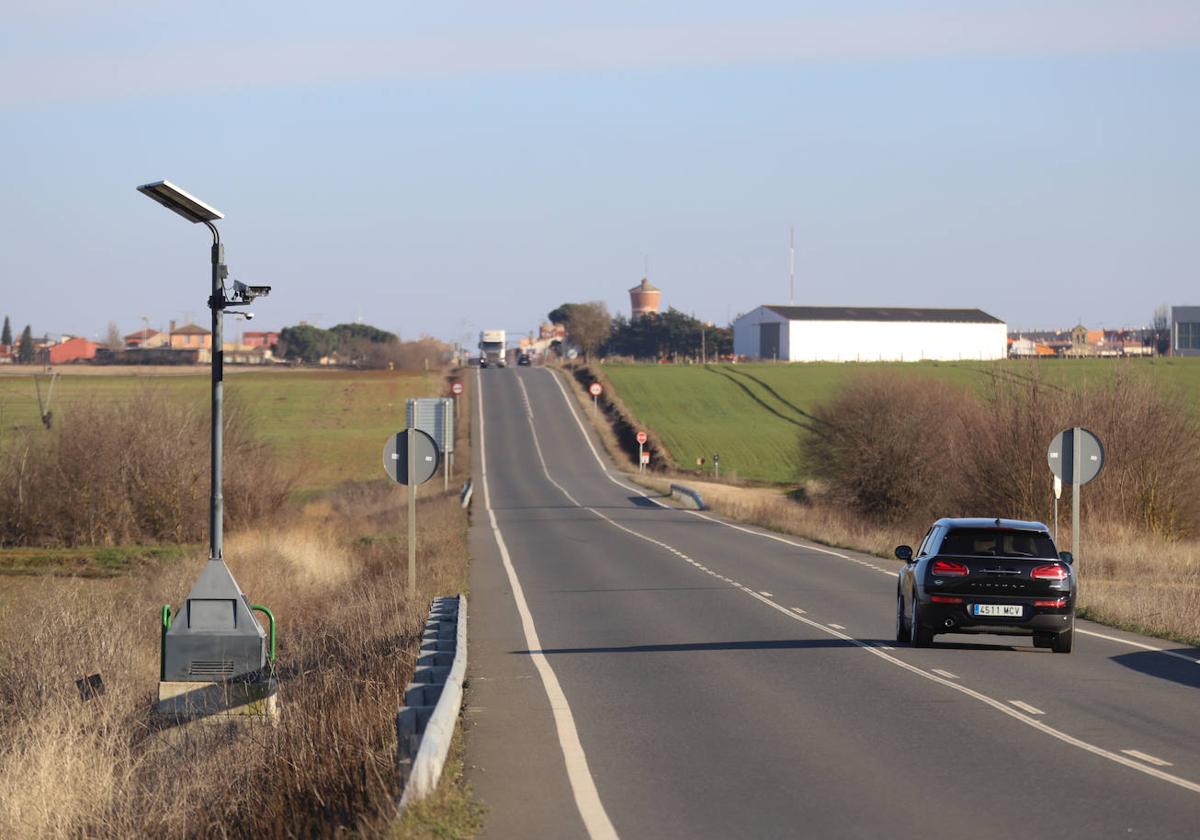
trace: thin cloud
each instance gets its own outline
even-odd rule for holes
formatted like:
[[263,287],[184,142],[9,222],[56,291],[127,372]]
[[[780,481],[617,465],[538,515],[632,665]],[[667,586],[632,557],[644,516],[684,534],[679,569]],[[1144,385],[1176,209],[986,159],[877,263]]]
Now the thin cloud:
[[1048,6],[1044,4],[1001,10],[812,16],[765,22],[567,30],[552,32],[484,33],[304,43],[216,44],[122,55],[52,56],[0,59],[0,107],[56,101],[163,96],[347,81],[577,73],[664,68],[831,61],[1081,55],[1200,49],[1200,3],[1183,0],[1128,3],[1095,1]]

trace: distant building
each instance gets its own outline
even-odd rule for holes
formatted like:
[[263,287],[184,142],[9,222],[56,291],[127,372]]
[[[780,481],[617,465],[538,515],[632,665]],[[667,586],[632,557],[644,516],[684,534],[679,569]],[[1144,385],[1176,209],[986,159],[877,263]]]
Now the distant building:
[[212,336],[211,331],[194,324],[188,324],[177,328],[172,320],[169,339],[169,345],[171,349],[182,350],[211,349],[212,343]]
[[1200,355],[1200,306],[1172,306],[1171,311],[1171,356],[1195,356]]
[[654,286],[644,277],[639,284],[629,290],[631,302],[631,320],[635,320],[647,314],[660,312],[661,302],[661,290]]
[[248,349],[267,348],[271,348],[279,341],[280,333],[275,331],[251,331],[242,333],[242,346]]
[[69,337],[59,342],[48,346],[41,351],[44,356],[45,362],[49,364],[64,364],[81,361],[91,360],[96,356],[98,344],[89,340],[77,337]]
[[124,344],[126,349],[152,349],[167,346],[169,338],[168,334],[149,328],[147,328],[124,336]]
[[986,360],[1006,358],[1007,334],[1004,322],[978,309],[934,309],[763,305],[733,321],[735,356],[786,361],[861,361]]

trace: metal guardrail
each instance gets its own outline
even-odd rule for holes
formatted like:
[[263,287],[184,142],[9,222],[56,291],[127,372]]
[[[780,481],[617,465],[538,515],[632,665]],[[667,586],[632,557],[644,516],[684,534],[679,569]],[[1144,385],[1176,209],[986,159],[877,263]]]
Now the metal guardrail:
[[425,798],[436,790],[447,757],[462,701],[467,661],[467,602],[465,594],[434,599],[422,639],[421,649],[413,679],[405,689],[405,705],[397,713],[398,766],[403,786],[399,807],[401,811],[411,802]]
[[683,485],[672,483],[670,486],[672,498],[693,506],[697,510],[707,510],[706,506],[699,492],[687,487]]

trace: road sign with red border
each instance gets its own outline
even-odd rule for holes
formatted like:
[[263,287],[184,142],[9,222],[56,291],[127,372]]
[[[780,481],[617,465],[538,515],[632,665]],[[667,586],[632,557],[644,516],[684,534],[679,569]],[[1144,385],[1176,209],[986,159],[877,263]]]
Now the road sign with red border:
[[603,390],[601,385],[597,382],[593,382],[588,388],[589,392],[593,397],[597,397],[601,394]]
[[647,442],[648,436],[644,431],[639,431],[636,435],[636,439],[639,445],[643,445]]
[[641,463],[644,465],[648,465],[650,462],[650,451],[642,451],[640,457]]
[[454,382],[451,386],[452,393],[456,396],[463,394],[464,387],[461,382]]

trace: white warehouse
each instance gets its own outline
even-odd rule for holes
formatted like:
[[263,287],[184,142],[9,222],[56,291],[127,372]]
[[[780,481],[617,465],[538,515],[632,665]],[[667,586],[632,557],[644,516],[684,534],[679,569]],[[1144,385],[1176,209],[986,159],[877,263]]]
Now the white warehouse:
[[735,356],[788,361],[898,361],[940,360],[1001,360],[1007,356],[1007,329],[1005,322],[977,309],[839,307],[762,305],[733,321]]

